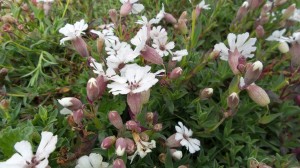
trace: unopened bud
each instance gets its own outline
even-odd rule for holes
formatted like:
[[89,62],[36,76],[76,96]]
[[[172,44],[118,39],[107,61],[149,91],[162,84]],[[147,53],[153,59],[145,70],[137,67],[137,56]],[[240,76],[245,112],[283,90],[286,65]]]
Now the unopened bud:
[[24,3],[21,7],[21,9],[25,12],[29,12],[29,8],[28,4]]
[[141,128],[140,128],[138,123],[132,120],[130,120],[125,123],[127,124],[125,124],[127,129],[132,131],[139,132],[141,131]]
[[213,60],[217,59],[220,55],[220,51],[214,50],[210,53],[209,58],[209,59]]
[[294,100],[297,105],[300,106],[300,95],[297,95]]
[[113,168],[126,168],[125,164],[123,160],[118,158],[119,159],[114,160],[113,164]]
[[200,98],[203,100],[210,98],[213,94],[213,89],[211,88],[206,88],[202,90],[200,94]]
[[141,112],[142,106],[142,102],[141,93],[130,93],[128,94],[127,95],[127,102],[130,108],[130,109],[134,115],[136,115]]
[[99,90],[99,98],[101,98],[105,91],[107,87],[107,82],[104,76],[102,75],[100,75],[96,78]]
[[144,104],[148,103],[150,96],[150,89],[147,90],[142,92],[141,93],[142,104]]
[[89,55],[89,53],[86,42],[80,37],[75,38],[73,41],[72,39],[72,43],[76,51],[83,57],[88,57]]
[[75,123],[77,124],[81,124],[81,122],[84,116],[83,111],[82,109],[79,109],[73,112],[73,118]]
[[183,155],[182,152],[182,151],[174,149],[170,149],[171,154],[174,159],[179,160],[181,159]]
[[268,95],[265,91],[265,90],[258,86],[254,84],[251,85],[246,88],[246,89],[251,99],[259,105],[262,106],[267,106],[270,102],[270,100]]
[[17,21],[11,14],[7,14],[3,16],[2,15],[1,20],[4,24],[5,23],[13,24],[17,22]]
[[292,43],[291,50],[290,48],[291,58],[291,63],[293,67],[297,67],[300,66],[300,44],[298,43]]
[[263,38],[265,34],[265,32],[263,26],[260,25],[256,27],[256,36],[259,38]]
[[285,53],[289,52],[289,47],[287,43],[288,42],[281,41],[283,42],[279,42],[278,48],[281,53]]
[[119,156],[123,156],[125,152],[127,146],[126,141],[124,138],[118,138],[116,141],[115,147],[116,149],[116,154]]
[[146,114],[146,121],[149,123],[153,123],[154,113],[153,112],[149,112],[147,113]]
[[2,68],[0,71],[0,82],[3,81],[8,73],[8,69],[6,68]]
[[99,93],[99,89],[97,80],[94,78],[90,78],[88,82],[87,83],[87,88],[86,86],[87,93],[87,97],[90,102],[93,102],[98,99]]
[[123,122],[121,117],[118,112],[114,111],[110,111],[108,115],[108,117],[110,121],[110,123],[116,127],[118,129],[122,129],[123,127]]
[[291,17],[294,13],[296,9],[296,5],[294,4],[293,4],[289,6],[284,12],[282,16],[283,20],[285,20]]
[[228,96],[227,101],[228,107],[231,107],[229,108],[234,109],[238,106],[239,102],[239,98],[237,93],[234,92],[232,93]]
[[58,99],[58,102],[64,107],[69,109],[73,111],[75,111],[82,108],[82,104],[80,100],[74,97],[64,97],[66,98]]
[[185,165],[181,165],[177,168],[189,168]]
[[275,0],[274,6],[278,6],[282,5],[288,1],[289,0]]
[[132,11],[132,3],[131,5],[130,1],[129,1],[125,3],[121,6],[120,13],[121,17],[125,17],[126,16]]
[[239,9],[238,11],[235,19],[236,21],[240,21],[247,15],[248,11],[249,4],[246,0]]
[[172,79],[176,79],[181,76],[182,72],[182,68],[180,67],[176,67],[176,68],[172,70],[173,71],[169,74],[169,78]]
[[188,33],[188,29],[186,24],[187,20],[187,13],[185,10],[181,15],[179,19],[178,18],[178,22],[177,27],[182,34],[186,34]]
[[259,8],[259,6],[265,1],[261,0],[248,0],[248,2],[251,10],[252,8],[252,10],[255,9]]
[[101,144],[101,148],[103,149],[107,149],[111,147],[116,141],[116,137],[114,136],[111,136],[104,138]]
[[44,2],[43,7],[45,15],[48,16],[52,6],[52,2]]
[[263,68],[263,64],[259,61],[257,61],[255,62],[249,66],[247,67],[244,79],[245,85],[249,85],[255,82],[260,76]]
[[101,53],[102,52],[105,40],[103,38],[99,37],[98,39],[97,37],[97,50],[100,55]]
[[4,100],[1,100],[0,104],[0,108],[5,111],[6,109],[7,111],[10,105],[10,102],[6,99],[2,99]]
[[159,160],[161,163],[165,163],[166,159],[166,154],[165,153],[161,153],[159,156]]
[[140,137],[142,141],[147,141],[145,142],[149,141],[149,137],[146,133],[142,132],[141,134],[140,132]]
[[162,58],[154,48],[150,47],[147,45],[146,44],[144,50],[141,51],[141,55],[145,60],[150,62],[154,64],[161,65],[163,64],[163,60]]
[[109,13],[110,18],[115,25],[117,22],[117,13],[116,9],[111,9],[110,8]]
[[180,142],[175,139],[175,135],[177,134],[175,134],[171,135],[166,141],[166,144],[168,147],[173,148],[180,147],[181,146]]
[[127,146],[126,149],[126,153],[129,155],[133,154],[135,152],[136,148],[135,144],[133,140],[128,138],[125,138]]
[[160,123],[156,124],[155,124],[153,128],[154,131],[158,132],[162,130],[162,124]]
[[173,25],[177,23],[177,21],[174,16],[168,13],[165,13],[164,16],[164,20],[168,23],[174,24]]

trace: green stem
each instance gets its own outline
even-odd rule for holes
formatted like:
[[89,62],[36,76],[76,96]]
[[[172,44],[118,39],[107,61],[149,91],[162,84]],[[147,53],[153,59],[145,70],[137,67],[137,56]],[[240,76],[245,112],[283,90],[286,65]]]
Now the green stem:
[[64,10],[62,17],[62,19],[65,15],[70,2],[70,0],[67,0],[67,3]]

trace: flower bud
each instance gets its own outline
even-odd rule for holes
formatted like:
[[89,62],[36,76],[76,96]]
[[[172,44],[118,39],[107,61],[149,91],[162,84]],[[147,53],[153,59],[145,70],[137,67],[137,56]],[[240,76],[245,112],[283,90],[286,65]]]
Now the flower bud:
[[246,72],[244,78],[245,85],[249,85],[256,81],[260,76],[262,71],[263,67],[262,63],[259,61],[257,61],[255,62],[251,65],[247,67]]
[[291,50],[290,48],[291,58],[291,63],[293,67],[297,67],[300,66],[300,44],[296,43],[292,43]]
[[3,67],[0,71],[0,84],[3,80],[4,82],[4,80],[8,73],[8,69],[4,68]]
[[173,15],[168,13],[165,13],[164,16],[164,20],[168,23],[174,24],[173,25],[177,23],[177,21]]
[[246,89],[251,99],[259,105],[262,106],[267,106],[270,102],[270,100],[268,95],[265,91],[265,90],[258,86],[254,84],[251,85],[246,88]]
[[140,133],[140,137],[142,141],[147,141],[145,142],[149,141],[149,137],[145,132],[141,132],[143,133]]
[[126,153],[129,155],[133,154],[135,152],[136,148],[135,144],[133,140],[128,138],[125,138],[127,146],[126,149]]
[[146,91],[141,92],[142,105],[143,104],[144,104],[148,103],[150,96],[150,89],[149,89]]
[[1,21],[4,23],[12,24],[17,23],[17,21],[11,14],[7,14],[1,17]]
[[181,15],[179,19],[178,18],[178,22],[177,27],[182,34],[186,34],[188,33],[188,29],[186,24],[187,20],[187,13],[185,10]]
[[58,102],[64,107],[69,109],[73,111],[75,111],[82,108],[82,104],[80,100],[74,97],[64,97],[66,98],[58,99]]
[[117,13],[116,9],[111,9],[110,8],[109,13],[110,18],[115,25],[117,22]]
[[145,60],[150,62],[154,64],[161,65],[163,64],[163,60],[162,58],[157,52],[154,48],[150,47],[147,45],[146,44],[144,48],[141,52],[141,55]]
[[110,123],[116,127],[118,129],[122,129],[123,127],[123,122],[121,117],[118,112],[114,111],[110,111],[108,115],[108,117],[110,121]]
[[73,112],[73,118],[75,123],[77,124],[81,124],[81,122],[84,116],[83,111],[82,109],[79,109]]
[[154,131],[158,132],[162,130],[162,124],[160,123],[156,124],[155,124],[153,128]]
[[237,93],[234,92],[230,94],[227,98],[227,104],[229,108],[234,109],[238,106],[239,102],[239,98]]
[[75,38],[73,41],[72,39],[72,43],[76,51],[83,57],[88,57],[89,55],[89,51],[88,51],[86,42],[80,37]]
[[213,94],[213,89],[211,88],[206,88],[202,90],[200,94],[200,98],[203,100],[210,98]]
[[171,135],[166,141],[166,144],[168,147],[173,148],[180,147],[181,146],[180,142],[175,139],[175,135],[177,134],[175,134]]
[[170,79],[176,79],[181,76],[182,72],[182,68],[180,67],[176,67],[176,68],[172,70],[172,72],[168,75]]
[[249,4],[246,0],[239,9],[236,16],[235,20],[240,22],[246,15],[247,15],[248,11]]
[[136,115],[141,112],[142,106],[142,100],[141,93],[130,93],[128,94],[127,95],[127,102],[130,108],[130,109],[134,115]]
[[279,46],[278,47],[279,51],[284,54],[285,53],[289,52],[289,47],[287,43],[288,42],[281,41],[283,42],[279,42]]
[[300,106],[300,95],[297,95],[294,99],[295,103],[299,106]]
[[87,83],[87,97],[90,102],[93,102],[98,99],[99,93],[99,89],[97,80],[94,78],[90,78],[88,82]]
[[48,16],[50,9],[51,11],[52,2],[44,2],[43,7],[45,15]]
[[125,164],[123,160],[118,158],[119,159],[114,160],[113,164],[113,168],[126,168]]
[[104,42],[105,42],[104,38],[98,37],[97,40],[97,50],[100,55],[102,51],[103,50]]
[[126,141],[124,138],[118,138],[116,141],[115,147],[116,149],[116,154],[119,156],[123,156],[125,152],[127,146]]
[[165,153],[161,153],[159,156],[159,160],[161,163],[165,163],[166,159],[166,154]]
[[182,152],[182,151],[174,149],[170,149],[171,154],[174,159],[179,160],[181,159],[183,155]]
[[209,58],[209,59],[213,60],[217,59],[220,55],[220,51],[214,50],[210,53]]
[[293,4],[289,6],[284,12],[282,16],[283,20],[285,20],[291,17],[294,13],[296,9],[296,5],[294,4]]
[[120,13],[121,17],[125,17],[125,16],[129,15],[132,10],[132,3],[131,5],[130,1],[129,1],[125,3],[121,6]]
[[154,113],[153,112],[150,112],[146,113],[146,120],[147,122],[152,124],[153,123]]
[[189,168],[185,165],[181,165],[177,168]]
[[116,137],[114,136],[110,136],[105,138],[104,138],[101,144],[101,148],[105,150],[111,147],[116,141]]
[[256,27],[256,36],[259,38],[263,38],[265,34],[265,32],[263,26],[259,25]]
[[130,120],[125,123],[127,124],[125,124],[127,129],[132,131],[139,132],[141,131],[141,129],[138,123],[132,120]]
[[1,100],[0,105],[0,107],[3,111],[8,110],[9,106],[10,106],[10,102],[6,99],[2,99],[4,100]]
[[104,76],[102,75],[100,75],[96,78],[99,90],[99,98],[101,98],[105,91],[107,87],[107,82]]
[[249,3],[250,9],[253,9],[251,10],[255,9],[260,8],[258,7],[262,4],[263,0],[250,0],[246,1]]
[[286,0],[276,0],[274,4],[274,6],[278,6],[282,5],[288,1]]

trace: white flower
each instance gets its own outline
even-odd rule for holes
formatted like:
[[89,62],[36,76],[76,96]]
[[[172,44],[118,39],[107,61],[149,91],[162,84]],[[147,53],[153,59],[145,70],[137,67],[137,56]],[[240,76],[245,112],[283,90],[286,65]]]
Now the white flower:
[[141,12],[143,9],[144,11],[144,6],[141,4],[135,3],[139,1],[140,0],[120,0],[120,1],[122,4],[129,3],[132,5],[131,13],[133,14],[137,14]]
[[72,40],[76,39],[76,38],[81,36],[81,34],[85,34],[86,33],[82,32],[88,28],[88,25],[84,22],[83,18],[81,21],[77,22],[73,25],[69,24],[67,24],[63,27],[59,29],[59,33],[60,33],[66,36],[65,38],[64,36],[64,38],[60,40],[60,44],[64,44],[65,41]]
[[114,70],[110,68],[107,69],[105,73],[104,69],[103,71],[103,67],[101,63],[96,62],[96,60],[92,58],[90,60],[90,65],[93,69],[93,71],[94,73],[100,75],[98,76],[103,76],[106,81],[107,81],[113,76],[116,74]]
[[157,14],[156,18],[158,21],[159,22],[163,19],[165,15],[165,10],[163,2],[162,4],[162,8],[158,14]]
[[88,156],[83,156],[78,159],[77,164],[75,168],[106,168],[110,165],[106,162],[103,162],[103,158],[100,154],[94,153],[92,153]]
[[109,23],[111,24],[105,24],[98,26],[100,29],[105,30],[113,31],[115,26],[113,23]]
[[142,158],[143,158],[149,153],[153,151],[150,149],[156,148],[156,142],[155,140],[151,140],[151,142],[147,142],[140,140],[137,142],[136,143],[137,149],[133,155],[128,158],[131,159],[131,164],[133,160],[136,156],[137,155],[138,155]]
[[286,29],[282,29],[284,30],[277,30],[273,32],[271,36],[270,36],[265,40],[270,41],[274,41],[283,42],[287,42],[289,39],[288,38],[283,36],[286,31]]
[[[300,9],[296,9],[292,15],[292,16],[289,17],[288,20],[295,21],[296,22],[300,22]],[[285,13],[286,9],[284,9],[283,11],[282,9],[282,13]]]
[[160,20],[155,18],[154,18],[149,21],[148,20],[145,16],[142,16],[141,20],[139,20],[135,23],[145,26],[146,26],[159,23]]
[[64,108],[59,112],[64,115],[71,114],[72,114],[72,111],[75,111],[81,108],[82,104],[81,101],[76,98],[72,97],[64,97],[66,98],[58,99],[58,101]]
[[130,45],[127,43],[126,42],[114,41],[115,42],[111,42],[107,43],[105,49],[108,55],[117,55],[125,51],[132,50]]
[[292,43],[297,42],[300,44],[300,32],[296,32],[291,35],[293,36],[290,36],[288,42]]
[[184,50],[180,50],[172,53],[173,57],[172,56],[172,61],[178,61],[178,62],[182,60],[183,56],[184,56],[188,55],[188,51],[186,49]]
[[182,122],[178,122],[179,126],[175,126],[175,128],[177,132],[175,136],[175,140],[178,141],[180,141],[180,143],[183,147],[184,145],[190,153],[195,153],[195,152],[200,150],[200,141],[198,139],[190,138],[191,137],[193,133],[191,129],[189,129],[182,124]]
[[114,69],[114,70],[119,69],[119,70],[123,68],[126,64],[127,63],[134,61],[134,59],[140,54],[135,52],[130,49],[124,49],[119,51],[117,55],[110,55],[110,56],[106,58],[108,67]]
[[102,31],[91,30],[91,33],[97,34],[98,35],[100,39],[104,39],[105,40],[105,44],[110,43],[114,43],[115,41],[119,41],[119,38],[115,36],[113,31],[111,30],[113,29],[105,29],[101,32]]
[[163,36],[159,38],[154,40],[154,43],[152,45],[154,49],[158,52],[161,57],[169,55],[169,51],[170,53],[171,51],[175,46],[175,44],[176,43],[172,42],[167,43],[167,36]]
[[160,26],[156,26],[158,27],[153,27],[151,31],[150,30],[150,35],[151,39],[155,40],[156,39],[162,38],[163,37],[167,37],[167,33],[165,29]]
[[46,168],[48,165],[48,158],[51,153],[55,150],[57,141],[57,135],[53,137],[53,133],[49,132],[42,132],[42,137],[39,146],[35,155],[33,155],[32,147],[30,143],[26,141],[17,142],[14,146],[15,150],[19,153],[15,153],[11,158],[4,162],[0,162],[0,168],[26,168],[30,167],[41,168]]
[[131,39],[131,43],[136,46],[135,51],[136,52],[138,53],[139,52],[143,50],[146,44],[147,38],[147,28],[148,27],[144,26],[137,32],[136,36]]
[[221,59],[227,61],[228,59],[229,53],[228,51],[234,52],[235,48],[236,49],[246,58],[251,58],[255,55],[250,53],[254,52],[256,49],[256,47],[254,45],[256,41],[256,38],[252,38],[248,39],[249,35],[249,33],[247,32],[243,34],[238,34],[236,37],[236,35],[232,33],[228,34],[227,38],[229,46],[229,49],[226,47],[224,43],[219,43],[214,46],[214,50],[216,51],[220,51]]
[[109,92],[113,92],[111,93],[115,95],[122,94],[135,93],[139,93],[145,91],[149,89],[159,81],[155,78],[155,74],[150,72],[151,67],[149,66],[142,67],[136,64],[129,64],[131,65],[126,65],[121,71],[121,76],[117,75],[112,77],[111,80],[115,81],[112,83],[107,85],[107,87],[111,89]]
[[200,9],[206,9],[204,10],[212,9],[208,6],[211,6],[209,4],[205,4],[205,0],[202,0],[196,7]]

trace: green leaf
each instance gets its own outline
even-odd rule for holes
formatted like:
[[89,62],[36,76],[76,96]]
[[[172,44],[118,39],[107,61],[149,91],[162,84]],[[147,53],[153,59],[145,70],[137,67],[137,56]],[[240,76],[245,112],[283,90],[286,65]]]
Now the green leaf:
[[32,126],[23,126],[25,127],[20,127],[13,129],[12,127],[8,127],[0,131],[0,147],[5,157],[9,157],[15,153],[14,147],[15,143],[19,142],[23,140],[30,140],[29,138],[30,136],[33,132],[34,127]]
[[277,113],[277,114],[264,115],[261,119],[260,117],[259,123],[262,124],[267,124],[271,122],[278,117],[281,116],[281,113]]
[[39,106],[39,113],[40,117],[43,121],[44,122],[48,121],[47,120],[48,114],[47,109],[43,108],[45,107]]

